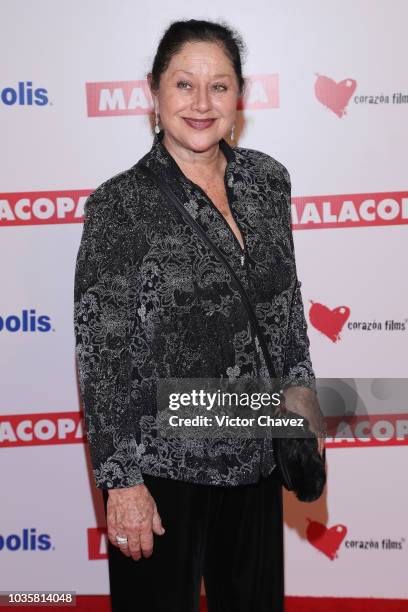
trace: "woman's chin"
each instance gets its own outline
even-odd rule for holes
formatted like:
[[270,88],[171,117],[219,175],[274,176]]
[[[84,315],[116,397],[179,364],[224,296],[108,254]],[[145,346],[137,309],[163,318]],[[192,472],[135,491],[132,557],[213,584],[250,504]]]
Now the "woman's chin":
[[187,134],[185,131],[183,135],[182,141],[185,147],[195,152],[204,152],[206,151],[215,145],[217,145],[222,137],[218,132],[214,130],[210,133],[211,132],[204,133],[204,130],[194,130],[190,129]]

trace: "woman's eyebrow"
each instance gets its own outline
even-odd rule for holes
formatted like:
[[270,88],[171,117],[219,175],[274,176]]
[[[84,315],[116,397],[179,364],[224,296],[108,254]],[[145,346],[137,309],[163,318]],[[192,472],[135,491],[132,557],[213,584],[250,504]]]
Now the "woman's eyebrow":
[[177,69],[172,73],[174,74],[178,72],[183,72],[192,76],[195,74],[193,73],[183,69]]
[[[174,74],[178,72],[183,72],[191,76],[194,76],[194,73],[183,69],[177,69],[172,73]],[[212,76],[211,78],[220,78],[231,77],[231,75],[226,73],[224,74],[217,74]]]

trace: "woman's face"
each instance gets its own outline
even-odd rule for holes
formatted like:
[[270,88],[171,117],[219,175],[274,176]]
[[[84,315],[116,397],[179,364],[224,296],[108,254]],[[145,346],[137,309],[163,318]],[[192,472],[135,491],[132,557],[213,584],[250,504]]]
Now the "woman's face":
[[159,89],[156,93],[156,109],[160,116],[160,122],[165,134],[165,139],[170,139],[178,146],[196,152],[205,152],[228,134],[235,120],[238,95],[238,80],[231,62],[219,44],[204,42],[190,42],[185,44],[177,54],[173,56],[166,70],[161,75]]

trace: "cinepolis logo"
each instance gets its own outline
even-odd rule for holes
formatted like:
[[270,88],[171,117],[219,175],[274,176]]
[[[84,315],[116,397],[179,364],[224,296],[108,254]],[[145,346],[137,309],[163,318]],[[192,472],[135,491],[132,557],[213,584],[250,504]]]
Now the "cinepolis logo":
[[[149,87],[146,79],[136,81],[124,81],[92,82],[86,83],[87,112],[89,117],[132,115],[145,115],[153,113],[153,105]],[[246,84],[246,91],[244,96],[239,99],[237,109],[266,109],[279,107],[279,74],[263,74],[261,75],[252,75],[245,78]]]
[[43,551],[48,551],[54,548],[52,543],[50,534],[42,533],[38,534],[36,528],[23,528],[21,533],[0,534],[0,552],[8,551],[13,552],[19,552],[28,551],[32,552]]
[[6,106],[45,106],[49,103],[48,92],[46,88],[40,87],[35,88],[32,81],[27,81],[25,82],[21,81],[15,86],[8,86],[0,88],[0,101]]
[[0,332],[9,332],[13,333],[22,332],[27,332],[31,333],[36,332],[48,332],[52,330],[51,319],[49,315],[37,315],[36,310],[34,309],[23,309],[20,314],[0,315]]

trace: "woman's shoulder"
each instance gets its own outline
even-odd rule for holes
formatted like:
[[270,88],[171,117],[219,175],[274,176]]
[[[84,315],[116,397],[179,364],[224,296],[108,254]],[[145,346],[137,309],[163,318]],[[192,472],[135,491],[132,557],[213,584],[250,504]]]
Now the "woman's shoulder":
[[92,199],[102,201],[108,199],[115,198],[119,195],[124,198],[128,197],[132,197],[136,195],[137,191],[135,183],[135,174],[134,167],[131,167],[116,174],[106,179],[93,190],[89,196]]
[[263,171],[266,171],[272,175],[272,178],[281,177],[282,175],[285,181],[290,184],[290,173],[284,164],[276,158],[265,152],[253,148],[239,147],[235,147],[234,150],[239,161],[255,168],[261,167]]
[[101,217],[105,217],[114,211],[117,213],[120,209],[124,211],[128,208],[134,209],[138,199],[138,190],[137,177],[133,166],[125,170],[119,172],[106,179],[97,186],[89,195],[85,203],[85,216],[91,215]]

